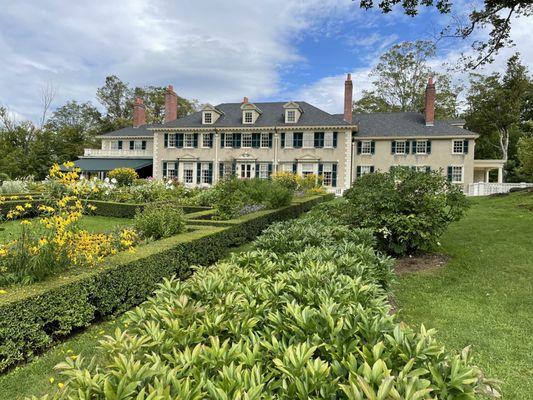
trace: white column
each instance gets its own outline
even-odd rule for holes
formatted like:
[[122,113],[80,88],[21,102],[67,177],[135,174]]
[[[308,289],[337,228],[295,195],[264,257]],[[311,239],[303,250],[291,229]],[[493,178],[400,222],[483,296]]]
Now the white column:
[[213,165],[213,169],[212,184],[215,184],[220,179],[219,174],[219,162],[218,158],[219,140],[219,133],[215,133],[213,136],[213,143],[212,143],[215,150],[215,155]]
[[499,167],[498,170],[498,183],[502,183],[503,181],[503,167]]
[[490,171],[488,168],[485,173],[485,181],[487,184],[490,180]]

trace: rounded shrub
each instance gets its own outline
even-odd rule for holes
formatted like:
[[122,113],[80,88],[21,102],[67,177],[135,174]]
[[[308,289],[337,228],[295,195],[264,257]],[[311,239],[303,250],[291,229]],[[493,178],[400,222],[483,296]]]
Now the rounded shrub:
[[153,203],[145,206],[142,211],[137,210],[134,219],[134,228],[145,238],[159,239],[171,236],[185,231],[185,222],[183,210],[174,204],[168,203]]
[[116,179],[118,186],[131,186],[138,177],[137,173],[134,169],[130,168],[117,168],[110,171],[108,175],[109,179]]

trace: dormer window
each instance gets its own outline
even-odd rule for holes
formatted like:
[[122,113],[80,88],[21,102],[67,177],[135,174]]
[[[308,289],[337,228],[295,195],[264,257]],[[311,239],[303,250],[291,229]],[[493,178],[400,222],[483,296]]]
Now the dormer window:
[[251,111],[245,111],[244,114],[244,122],[245,124],[249,124],[253,123],[253,112]]
[[204,112],[204,124],[211,124],[212,122],[212,113],[210,112]]
[[298,123],[299,119],[303,113],[303,111],[298,103],[292,101],[287,103],[283,105],[285,118],[285,123],[289,123],[294,124]]
[[287,123],[294,123],[296,120],[296,111],[294,110],[287,110]]

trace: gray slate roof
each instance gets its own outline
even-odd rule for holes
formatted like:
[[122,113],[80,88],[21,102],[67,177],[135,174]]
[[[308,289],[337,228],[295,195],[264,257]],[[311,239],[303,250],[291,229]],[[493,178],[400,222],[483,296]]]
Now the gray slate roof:
[[[333,125],[351,125],[343,120],[343,116],[335,115],[330,114],[306,102],[298,101],[294,101],[302,108],[303,113],[296,124],[286,124],[283,105],[287,102],[264,102],[252,103],[262,111],[255,124],[242,125],[242,112],[241,108],[242,103],[222,103],[214,107],[223,112],[216,122],[208,126],[219,127],[231,127],[254,126],[258,127],[275,126],[310,126]],[[207,127],[202,122],[202,112],[200,111],[179,119],[163,124],[163,128],[174,127]]]
[[358,137],[388,137],[417,136],[424,137],[447,136],[474,136],[478,134],[453,125],[456,121],[436,120],[433,126],[425,126],[424,114],[415,112],[392,112],[389,113],[354,114],[353,119],[359,126]]
[[153,132],[147,128],[152,127],[161,126],[159,125],[144,125],[136,128],[132,126],[109,132],[99,135],[103,137],[129,137],[127,136],[136,137],[149,136],[153,136]]

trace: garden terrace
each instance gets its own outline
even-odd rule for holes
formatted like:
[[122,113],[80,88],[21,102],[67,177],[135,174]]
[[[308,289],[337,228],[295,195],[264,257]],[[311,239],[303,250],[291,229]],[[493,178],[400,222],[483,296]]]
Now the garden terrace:
[[11,289],[0,297],[0,370],[4,370],[26,359],[48,347],[55,341],[80,328],[84,328],[100,318],[123,312],[145,300],[163,278],[175,275],[182,279],[190,276],[192,265],[210,265],[225,255],[229,248],[240,245],[252,239],[273,222],[295,217],[327,199],[331,199],[330,194],[297,199],[291,205],[273,210],[264,210],[231,220],[226,226],[198,226],[190,221],[191,231],[148,243],[137,247],[134,252],[123,252],[107,258],[102,265],[90,269],[84,268],[69,270],[40,283]]

